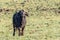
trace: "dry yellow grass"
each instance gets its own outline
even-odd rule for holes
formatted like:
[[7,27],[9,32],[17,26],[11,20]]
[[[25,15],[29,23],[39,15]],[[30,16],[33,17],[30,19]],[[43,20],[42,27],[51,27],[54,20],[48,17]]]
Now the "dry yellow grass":
[[[55,11],[52,10],[49,10],[49,9],[45,11],[44,11],[40,9],[44,9],[44,8],[59,8],[60,7],[60,4],[59,3],[60,3],[60,0],[30,0],[28,1],[26,0],[27,2],[24,1],[24,0],[18,0],[18,2],[15,2],[11,0],[0,0],[0,8],[5,8],[5,9],[11,8],[11,9],[15,9],[13,11],[9,11],[9,13],[4,11],[3,12],[0,12],[0,40],[60,40],[60,14],[57,12],[57,14],[55,13]],[[20,36],[20,37],[18,36],[18,32],[16,33],[16,36],[13,37],[12,34],[13,33],[13,27],[12,27],[12,17],[15,12],[16,9],[17,7],[17,10],[23,9],[29,13],[29,17],[27,17],[27,24],[26,24],[26,27],[24,31],[24,36]],[[21,4],[22,3],[22,4]],[[9,14],[10,13],[10,14]]]

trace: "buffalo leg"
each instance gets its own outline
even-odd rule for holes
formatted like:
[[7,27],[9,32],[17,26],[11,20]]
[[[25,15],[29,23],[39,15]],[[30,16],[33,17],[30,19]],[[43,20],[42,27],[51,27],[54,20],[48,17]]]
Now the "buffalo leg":
[[13,36],[15,36],[15,27],[13,30]]
[[25,26],[22,28],[22,32],[21,35],[25,34],[24,33],[24,30]]
[[19,35],[18,33],[19,37],[20,35],[20,28],[18,28]]

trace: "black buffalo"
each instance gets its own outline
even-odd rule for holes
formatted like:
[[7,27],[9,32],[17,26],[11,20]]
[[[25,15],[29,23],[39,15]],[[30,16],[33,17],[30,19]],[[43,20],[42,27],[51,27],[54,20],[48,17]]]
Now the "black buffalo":
[[19,35],[23,35],[24,30],[26,23],[26,16],[28,16],[27,12],[23,11],[25,10],[19,10],[21,11],[17,12],[13,15],[13,36],[15,36],[15,32],[17,28],[19,32],[19,34],[17,35],[21,36]]

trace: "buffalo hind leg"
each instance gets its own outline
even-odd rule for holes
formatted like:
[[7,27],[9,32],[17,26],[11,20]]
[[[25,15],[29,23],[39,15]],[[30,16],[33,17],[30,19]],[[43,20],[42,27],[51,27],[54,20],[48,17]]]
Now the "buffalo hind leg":
[[13,36],[15,36],[15,30],[16,30],[14,26],[13,31]]

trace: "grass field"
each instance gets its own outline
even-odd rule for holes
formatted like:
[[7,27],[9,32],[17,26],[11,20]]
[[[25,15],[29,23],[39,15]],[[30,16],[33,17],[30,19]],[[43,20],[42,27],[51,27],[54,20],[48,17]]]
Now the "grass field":
[[[0,40],[60,40],[60,14],[58,12],[60,10],[59,8],[59,10],[58,9],[60,6],[60,0],[18,0],[17,2],[12,0],[1,0],[0,3],[0,8],[11,9],[13,9],[13,11],[5,12],[6,11],[0,12]],[[17,31],[15,36],[12,35],[13,31],[12,21],[13,13],[14,15],[16,8],[18,10],[23,9],[28,12],[29,16],[28,18],[27,16],[27,22],[24,32],[24,36],[18,36],[18,32]],[[52,8],[57,8],[55,9],[49,10]],[[58,11],[56,12],[57,9]]]

